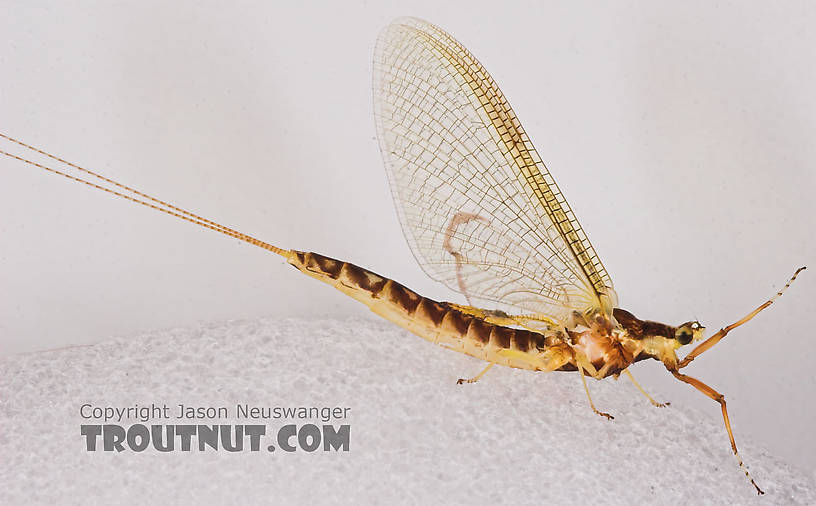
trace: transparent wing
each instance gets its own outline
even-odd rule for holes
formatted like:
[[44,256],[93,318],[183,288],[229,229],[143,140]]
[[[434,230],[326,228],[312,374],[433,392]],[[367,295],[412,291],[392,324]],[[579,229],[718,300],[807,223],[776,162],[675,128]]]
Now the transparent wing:
[[404,235],[423,270],[432,278],[478,302],[500,308],[546,316],[562,323],[575,311],[601,309],[609,315],[616,302],[610,278],[570,208],[496,83],[468,50],[440,28],[416,18],[402,18],[387,27],[378,38],[374,64],[374,110],[380,146]]

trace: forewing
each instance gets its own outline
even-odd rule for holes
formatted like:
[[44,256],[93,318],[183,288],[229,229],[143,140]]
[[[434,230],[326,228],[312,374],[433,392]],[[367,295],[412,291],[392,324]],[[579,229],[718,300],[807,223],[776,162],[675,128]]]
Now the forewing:
[[573,310],[584,311],[602,307],[609,314],[616,302],[610,279],[577,220],[496,83],[474,57],[452,37],[434,25],[411,17],[395,21],[378,37],[374,66],[374,106],[379,142],[404,235],[423,270],[434,279],[480,303],[549,317],[564,322]]

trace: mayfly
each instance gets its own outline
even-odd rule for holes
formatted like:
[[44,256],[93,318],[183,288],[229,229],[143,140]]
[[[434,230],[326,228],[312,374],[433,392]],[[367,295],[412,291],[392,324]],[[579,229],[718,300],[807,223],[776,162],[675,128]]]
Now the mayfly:
[[693,320],[674,326],[638,318],[620,307],[610,277],[564,197],[493,78],[467,49],[440,28],[416,18],[397,19],[381,33],[376,44],[374,66],[374,109],[377,134],[399,220],[414,256],[428,275],[464,296],[466,304],[433,301],[390,279],[353,264],[314,253],[280,248],[141,192],[1,133],[0,137],[17,146],[34,151],[68,167],[60,170],[1,149],[4,155],[276,253],[301,272],[326,283],[368,306],[372,311],[427,340],[485,361],[488,365],[476,376],[458,383],[474,383],[496,364],[535,371],[576,371],[580,377],[592,411],[608,419],[612,416],[595,408],[585,378],[628,377],[653,405],[660,407],[635,380],[628,368],[636,362],[649,358],[659,360],[676,379],[689,384],[719,404],[732,449],[742,469],[759,494],[763,493],[739,457],[723,396],[708,385],[679,371],[774,302],[795,279],[802,266],[775,296],[738,321],[716,332],[680,360],[675,352],[681,347],[703,339],[704,326]]

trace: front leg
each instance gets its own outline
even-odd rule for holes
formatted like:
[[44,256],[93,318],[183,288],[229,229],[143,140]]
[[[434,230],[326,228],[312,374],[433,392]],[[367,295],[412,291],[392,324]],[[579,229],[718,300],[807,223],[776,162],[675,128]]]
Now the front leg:
[[737,458],[740,467],[755,488],[759,495],[765,494],[750,475],[737,450],[728,415],[724,396],[698,379],[682,374],[678,370],[669,369],[670,372],[679,380],[692,386],[720,404],[725,425],[733,452]]
[[748,322],[760,312],[775,302],[793,282],[801,271],[805,270],[806,267],[800,267],[794,274],[781,290],[770,299],[761,305],[753,311],[738,321],[722,329],[693,349],[678,365],[679,370],[689,365],[695,358],[711,348],[727,335],[730,331]]

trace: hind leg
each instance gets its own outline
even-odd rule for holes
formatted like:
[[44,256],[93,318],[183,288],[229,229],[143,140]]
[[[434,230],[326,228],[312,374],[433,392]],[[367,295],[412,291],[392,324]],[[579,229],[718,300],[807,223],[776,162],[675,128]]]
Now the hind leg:
[[460,378],[457,380],[457,384],[460,385],[464,383],[474,383],[478,381],[483,375],[495,365],[495,363],[491,362],[476,376],[469,379]]

